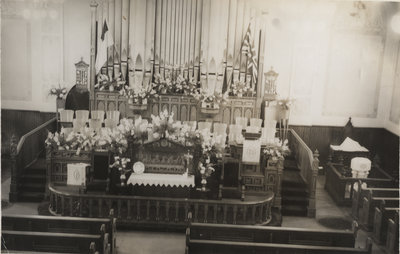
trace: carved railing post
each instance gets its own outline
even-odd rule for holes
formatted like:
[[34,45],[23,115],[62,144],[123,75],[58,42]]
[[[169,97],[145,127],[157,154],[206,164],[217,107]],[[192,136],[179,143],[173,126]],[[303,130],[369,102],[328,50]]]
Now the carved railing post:
[[51,163],[52,149],[50,146],[47,146],[46,149],[46,179],[45,194],[44,199],[47,200],[48,200],[49,196],[49,185],[51,181],[51,173],[52,167]]
[[311,182],[309,186],[310,188],[310,192],[308,209],[307,213],[308,217],[315,217],[316,215],[316,202],[315,198],[316,194],[316,190],[318,171],[319,165],[319,161],[318,156],[319,158],[319,154],[318,150],[315,150],[315,152],[313,154],[312,171],[312,177]]
[[12,202],[16,202],[18,199],[18,194],[19,174],[19,160],[17,159],[18,155],[17,147],[18,145],[18,140],[16,136],[12,134],[10,142],[11,170],[11,182],[9,196],[9,201]]
[[281,209],[281,197],[282,181],[282,177],[284,166],[284,158],[282,157],[278,159],[277,168],[277,178],[276,187],[275,202],[275,206]]

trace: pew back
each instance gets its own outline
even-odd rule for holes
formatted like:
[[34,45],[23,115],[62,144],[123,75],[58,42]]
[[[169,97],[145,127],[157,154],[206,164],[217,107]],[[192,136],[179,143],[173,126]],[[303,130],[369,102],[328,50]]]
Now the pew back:
[[[2,230],[16,231],[37,232],[49,233],[52,232],[56,233],[79,234],[102,234],[107,236],[107,241],[101,244],[110,244],[110,249],[111,253],[116,253],[116,220],[113,216],[113,210],[110,211],[111,218],[88,218],[66,217],[47,216],[29,215],[6,215],[2,216]],[[96,245],[100,248],[106,249],[107,246]]]
[[394,219],[399,216],[399,214],[400,208],[382,207],[383,206],[379,207],[381,208],[375,207],[374,221],[373,226],[373,236],[374,240],[378,243],[382,243],[386,240],[388,227],[388,223],[389,219]]
[[[97,246],[104,246],[104,242],[108,239],[108,234],[103,235],[99,234],[75,234],[65,233],[43,232],[19,231],[7,230],[2,230],[3,244],[1,249],[24,251],[40,251],[47,252],[70,253],[89,253],[93,242]],[[109,254],[109,249],[101,249],[101,253]]]
[[204,240],[235,241],[261,243],[299,244],[307,245],[326,246],[354,247],[355,239],[355,234],[354,232],[334,230],[314,230],[298,228],[285,228],[279,227],[257,226],[234,225],[218,224],[213,224],[191,223],[188,234],[191,239]]
[[362,183],[363,182],[359,181],[354,183],[354,186],[352,202],[352,214],[353,218],[357,219],[359,215],[359,210],[362,206],[363,198],[367,196],[367,195],[371,195],[377,197],[399,197],[399,193],[400,189],[398,188],[393,188],[371,187],[362,187]]
[[372,229],[375,211],[375,207],[379,207],[382,201],[385,202],[385,206],[390,207],[399,207],[399,204],[400,198],[390,197],[371,197],[369,194],[368,196],[363,198],[363,204],[362,208],[359,212],[359,220],[360,226],[361,226],[368,231]]
[[357,253],[370,254],[372,249],[372,241],[368,238],[366,247],[365,249],[345,247],[320,246],[288,244],[266,243],[259,243],[239,242],[225,241],[203,240],[190,240],[186,248],[186,254],[205,254],[203,253],[212,254],[237,254],[246,253],[263,254],[267,253],[276,254],[294,254],[292,253],[301,254],[352,254]]

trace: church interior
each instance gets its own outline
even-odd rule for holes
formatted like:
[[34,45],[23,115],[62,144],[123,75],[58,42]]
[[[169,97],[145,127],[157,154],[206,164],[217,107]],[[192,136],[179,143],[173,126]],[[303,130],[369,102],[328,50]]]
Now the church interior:
[[1,0],[1,9],[1,249],[1,253],[87,253],[96,254],[153,253],[274,253],[278,254],[399,253],[400,29],[400,2],[393,1],[307,0]]

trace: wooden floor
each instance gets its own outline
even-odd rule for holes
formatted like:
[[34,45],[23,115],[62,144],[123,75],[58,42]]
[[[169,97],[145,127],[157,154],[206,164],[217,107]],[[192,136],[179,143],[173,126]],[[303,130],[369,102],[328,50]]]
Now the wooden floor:
[[[184,253],[185,243],[185,233],[138,231],[126,231],[118,230],[117,235],[117,246],[119,254],[131,253],[134,249],[135,254],[159,253],[167,254]],[[318,219],[322,218],[335,216],[350,219],[350,208],[336,206],[333,201],[323,188],[325,179],[325,176],[319,176],[317,186],[317,214],[316,218],[312,218],[293,216],[282,216],[282,226],[289,227],[296,227],[314,229],[327,229],[318,223]],[[3,214],[37,214],[38,203],[15,203],[5,209],[1,209]],[[8,200],[8,196],[10,179],[6,179],[2,184],[2,200]],[[363,231],[359,231],[357,243],[363,247],[367,234]],[[372,254],[384,253],[383,248],[374,244]]]

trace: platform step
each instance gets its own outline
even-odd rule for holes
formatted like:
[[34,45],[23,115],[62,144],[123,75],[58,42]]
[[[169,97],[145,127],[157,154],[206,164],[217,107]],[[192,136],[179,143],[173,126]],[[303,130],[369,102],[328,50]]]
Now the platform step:
[[289,205],[284,205],[286,206],[282,206],[282,215],[287,216],[307,216],[307,207],[303,206]]
[[46,160],[43,158],[38,158],[31,166],[30,165],[28,170],[31,169],[44,169],[45,171],[46,167]]
[[40,202],[44,200],[44,193],[42,192],[28,192],[22,191],[24,192],[20,192],[18,197],[18,201],[27,202]]
[[292,160],[288,159],[290,160],[285,159],[284,164],[284,169],[286,170],[290,170],[299,171],[299,169],[297,165],[297,162],[294,160]]
[[22,184],[29,183],[45,183],[46,181],[46,175],[40,174],[34,174],[28,173],[30,174],[25,174],[21,176],[21,182]]
[[306,188],[302,187],[288,187],[286,186],[282,188],[282,196],[302,196],[307,197],[308,195],[308,190]]
[[307,207],[308,205],[308,199],[307,197],[289,196],[284,197],[283,195],[282,200],[282,206],[292,206],[290,205],[297,206],[302,206]]
[[39,192],[44,193],[45,191],[45,183],[23,183],[20,189],[24,191],[28,191]]

